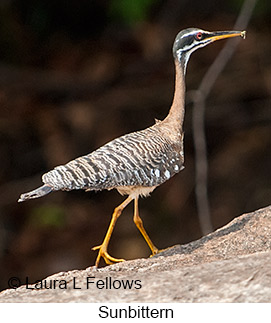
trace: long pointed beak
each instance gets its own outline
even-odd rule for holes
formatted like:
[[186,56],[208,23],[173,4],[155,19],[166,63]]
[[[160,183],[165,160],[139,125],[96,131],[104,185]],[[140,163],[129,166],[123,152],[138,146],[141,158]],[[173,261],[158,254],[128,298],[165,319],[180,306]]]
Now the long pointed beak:
[[246,36],[246,31],[219,31],[217,32],[211,32],[207,38],[208,39],[211,41],[215,41],[217,40],[229,38],[241,36],[244,40]]

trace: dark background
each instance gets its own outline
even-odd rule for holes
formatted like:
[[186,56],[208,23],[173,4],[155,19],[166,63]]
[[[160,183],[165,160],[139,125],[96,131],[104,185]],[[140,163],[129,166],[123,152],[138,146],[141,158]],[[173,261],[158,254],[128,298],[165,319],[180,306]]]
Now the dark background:
[[[58,192],[39,199],[17,204],[18,196],[41,185],[40,176],[55,166],[90,152],[117,136],[153,125],[154,118],[164,119],[172,101],[174,86],[174,69],[171,47],[176,34],[182,29],[193,26],[209,30],[231,30],[235,22],[243,1],[179,0],[130,0],[93,1],[89,0],[47,1],[6,0],[0,2],[0,260],[0,289],[7,288],[8,277],[17,276],[23,281],[27,275],[31,282],[57,272],[84,268],[94,264],[97,252],[91,251],[91,247],[102,243],[113,209],[124,200],[116,191],[94,193],[81,191]],[[240,214],[266,206],[270,203],[270,187],[271,82],[270,1],[259,1],[247,30],[247,39],[239,43],[237,50],[216,83],[207,101],[206,122],[209,168],[209,195],[213,227],[218,228]],[[185,170],[154,191],[150,198],[140,200],[140,214],[153,241],[160,249],[179,243],[186,243],[202,236],[195,203],[194,154],[191,124],[191,103],[186,106],[185,129]],[[132,206],[129,206],[118,222],[108,250],[112,256],[128,259],[148,256],[150,252],[132,220]],[[186,76],[187,92],[197,89],[204,74],[225,43],[221,41],[193,54]]]

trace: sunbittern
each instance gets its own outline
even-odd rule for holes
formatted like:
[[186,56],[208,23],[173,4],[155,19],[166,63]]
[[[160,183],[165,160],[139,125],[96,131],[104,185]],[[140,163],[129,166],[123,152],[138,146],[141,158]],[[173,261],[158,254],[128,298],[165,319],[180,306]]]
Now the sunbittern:
[[130,133],[120,137],[108,143],[91,153],[71,161],[65,165],[58,166],[42,176],[43,186],[20,196],[19,202],[43,196],[53,191],[64,190],[83,189],[87,191],[91,190],[116,189],[123,195],[129,195],[122,204],[115,208],[108,230],[102,244],[93,248],[93,250],[99,250],[95,265],[98,266],[102,256],[107,264],[123,261],[123,259],[117,259],[109,255],[107,251],[109,242],[116,222],[125,207],[134,199],[134,222],[149,246],[153,255],[158,252],[145,230],[138,211],[138,196],[147,196],[158,186],[163,183],[184,168],[183,134],[183,124],[185,109],[185,76],[187,63],[192,52],[217,40],[239,36],[245,38],[245,31],[230,31],[210,32],[195,28],[189,28],[179,32],[174,42],[173,49],[176,70],[175,91],[172,105],[166,118],[162,121],[156,121],[154,125],[141,131]]

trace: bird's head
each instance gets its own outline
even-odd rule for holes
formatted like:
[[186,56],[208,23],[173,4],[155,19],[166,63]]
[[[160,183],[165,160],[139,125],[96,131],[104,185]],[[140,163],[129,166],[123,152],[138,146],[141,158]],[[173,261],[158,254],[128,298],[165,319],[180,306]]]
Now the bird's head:
[[180,31],[176,37],[173,47],[173,54],[174,58],[178,60],[183,66],[185,73],[187,63],[192,52],[213,42],[217,40],[233,37],[242,36],[240,37],[245,38],[246,32],[244,31],[221,31],[211,32],[205,31],[201,29],[195,28],[190,28]]

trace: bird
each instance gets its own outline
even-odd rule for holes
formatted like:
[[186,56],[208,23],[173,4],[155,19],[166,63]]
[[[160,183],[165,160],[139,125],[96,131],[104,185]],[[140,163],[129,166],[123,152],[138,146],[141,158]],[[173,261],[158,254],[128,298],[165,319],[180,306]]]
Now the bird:
[[160,251],[154,244],[145,230],[142,220],[139,215],[138,201],[139,197],[146,197],[156,188],[184,169],[184,133],[183,126],[185,110],[185,79],[187,64],[192,53],[198,49],[219,40],[239,36],[245,39],[246,31],[219,31],[211,32],[196,28],[188,28],[179,32],[176,37],[172,49],[175,66],[175,89],[172,104],[167,115],[162,121],[158,120],[151,126],[142,130],[126,134],[111,141],[90,153],[84,156],[79,157],[65,164],[56,167],[42,176],[43,185],[32,191],[20,195],[19,202],[31,199],[38,198],[58,190],[67,191],[78,189],[82,189],[86,191],[95,191],[116,189],[122,195],[127,195],[126,199],[115,208],[106,234],[102,243],[91,249],[99,251],[94,265],[98,266],[102,257],[107,265],[124,261],[124,259],[119,259],[111,256],[108,251],[108,245],[118,218],[127,205],[134,201],[134,211],[133,220],[151,250],[151,257]]

